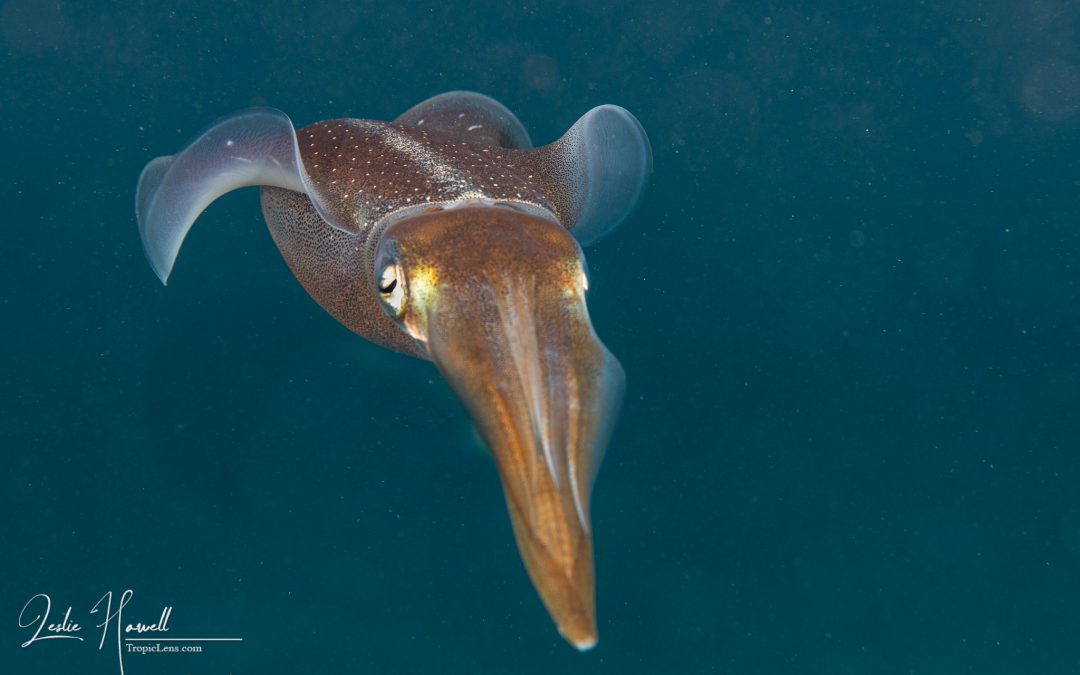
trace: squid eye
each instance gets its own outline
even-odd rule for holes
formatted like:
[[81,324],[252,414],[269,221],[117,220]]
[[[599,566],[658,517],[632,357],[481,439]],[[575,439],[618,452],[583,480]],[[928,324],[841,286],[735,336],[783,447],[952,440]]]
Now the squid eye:
[[400,279],[400,266],[392,263],[383,268],[378,283],[380,298],[390,314],[395,317],[400,315],[404,304],[404,289]]

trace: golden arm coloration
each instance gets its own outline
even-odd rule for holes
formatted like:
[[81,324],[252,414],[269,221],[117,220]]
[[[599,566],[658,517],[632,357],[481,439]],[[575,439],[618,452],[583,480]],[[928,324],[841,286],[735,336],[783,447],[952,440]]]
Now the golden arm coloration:
[[177,155],[153,160],[141,175],[136,200],[140,231],[150,262],[162,280],[167,279],[185,235],[201,211],[221,194],[245,185],[262,185],[263,210],[270,232],[295,276],[318,303],[351,330],[382,346],[433,361],[467,408],[495,459],[504,488],[515,536],[529,574],[562,635],[580,650],[592,647],[597,641],[589,493],[621,401],[624,377],[620,366],[595,335],[584,301],[588,283],[579,242],[596,240],[629,216],[651,170],[651,151],[641,125],[625,110],[609,105],[591,110],[556,143],[532,150],[526,130],[504,106],[478,94],[452,91],[415,106],[393,123],[350,119],[316,123],[297,132],[286,115],[268,108],[242,112],[217,122]]

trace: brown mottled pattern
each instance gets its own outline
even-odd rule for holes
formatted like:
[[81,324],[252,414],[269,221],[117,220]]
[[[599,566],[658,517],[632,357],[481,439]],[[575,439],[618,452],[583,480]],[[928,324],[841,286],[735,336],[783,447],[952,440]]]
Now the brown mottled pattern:
[[579,198],[580,183],[583,179],[580,168],[574,164],[576,158],[572,150],[573,140],[569,133],[553,143],[533,150],[517,151],[523,156],[517,161],[528,167],[535,185],[548,199],[548,207],[562,225],[572,232],[579,205],[574,201]]
[[382,218],[398,210],[424,204],[450,203],[468,199],[522,202],[552,210],[552,202],[539,185],[534,158],[529,151],[514,151],[495,146],[474,144],[416,128],[369,120],[343,119],[320,122],[301,129],[297,134],[300,149],[309,178],[319,189],[333,220],[362,232],[371,228]]
[[288,265],[302,285],[323,308],[352,331],[373,342],[387,348],[422,358],[428,358],[422,347],[412,338],[403,332],[384,312],[375,293],[373,276],[374,250],[379,238],[371,231],[352,236],[328,225],[318,214],[305,195],[277,188],[265,187],[261,191],[263,213],[271,234]]

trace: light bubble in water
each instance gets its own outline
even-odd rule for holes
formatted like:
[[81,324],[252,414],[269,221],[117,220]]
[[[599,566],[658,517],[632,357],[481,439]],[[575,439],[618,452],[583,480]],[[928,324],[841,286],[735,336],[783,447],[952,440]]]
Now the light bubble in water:
[[528,56],[523,63],[521,70],[521,78],[529,88],[537,90],[546,90],[551,88],[558,82],[558,65],[554,58],[546,54],[536,53]]

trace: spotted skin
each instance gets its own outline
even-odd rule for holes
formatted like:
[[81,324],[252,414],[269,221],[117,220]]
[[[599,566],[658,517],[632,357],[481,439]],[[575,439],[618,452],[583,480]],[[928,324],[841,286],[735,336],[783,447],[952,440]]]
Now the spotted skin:
[[320,122],[299,130],[297,138],[310,180],[318,185],[333,210],[333,221],[348,224],[355,234],[333,227],[320,217],[305,194],[272,187],[261,188],[263,213],[273,238],[296,277],[317,302],[348,328],[381,346],[422,358],[429,358],[422,346],[400,330],[380,308],[373,281],[375,252],[384,227],[405,212],[496,202],[555,218],[553,203],[545,194],[530,161],[535,155],[517,150],[466,142],[417,128],[376,121],[348,119]]
[[362,232],[371,228],[382,218],[399,210],[423,204],[457,203],[466,200],[516,201],[553,211],[556,204],[548,197],[545,183],[537,173],[535,151],[525,152],[487,145],[478,145],[417,128],[370,120],[344,119],[316,123],[297,131],[298,143],[309,178],[320,190],[332,210],[332,219],[351,230]]

